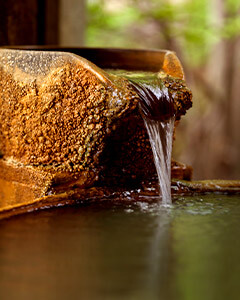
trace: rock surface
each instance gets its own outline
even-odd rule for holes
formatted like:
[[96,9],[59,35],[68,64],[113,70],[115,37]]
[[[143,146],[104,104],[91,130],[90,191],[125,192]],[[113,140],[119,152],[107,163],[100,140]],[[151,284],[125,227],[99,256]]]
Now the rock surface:
[[[87,189],[95,187],[93,195],[100,196],[102,187],[109,189],[124,186],[134,186],[147,179],[152,178],[156,173],[151,149],[147,133],[138,107],[139,97],[128,80],[122,77],[107,74],[95,66],[87,63],[72,63],[68,61],[61,66],[52,68],[48,74],[39,80],[17,68],[12,72],[8,72],[4,66],[0,66],[0,185],[5,187],[0,194],[0,210],[9,209],[24,205],[31,205],[43,197],[50,197],[67,193],[68,197],[72,192],[76,191],[76,195],[82,194],[81,200],[88,193]],[[174,100],[174,107],[177,119],[181,117],[191,105],[191,92],[187,89],[183,80],[175,78],[162,72],[161,79],[169,91]],[[173,163],[172,167],[173,173],[179,178],[188,180],[191,176],[191,170],[181,167],[175,168]]]

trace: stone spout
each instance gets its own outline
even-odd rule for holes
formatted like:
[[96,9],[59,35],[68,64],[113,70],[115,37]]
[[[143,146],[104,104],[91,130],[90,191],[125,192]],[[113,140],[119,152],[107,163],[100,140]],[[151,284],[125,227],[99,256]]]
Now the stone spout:
[[[155,175],[155,169],[147,134],[138,108],[139,96],[126,78],[109,74],[105,69],[119,68],[129,70],[141,70],[157,72],[161,75],[162,82],[168,89],[174,102],[174,111],[178,120],[192,104],[191,93],[187,88],[184,81],[184,75],[181,64],[175,54],[169,51],[120,50],[116,49],[94,49],[62,48],[61,52],[51,51],[58,49],[50,48],[37,50],[31,49],[0,49],[0,150],[1,154],[0,165],[1,172],[0,180],[11,183],[13,179],[18,189],[27,189],[31,195],[29,201],[35,201],[40,197],[60,193],[73,188],[85,188],[93,186],[117,186],[136,183]],[[11,205],[22,204],[24,192],[19,192],[22,198],[15,201]]]

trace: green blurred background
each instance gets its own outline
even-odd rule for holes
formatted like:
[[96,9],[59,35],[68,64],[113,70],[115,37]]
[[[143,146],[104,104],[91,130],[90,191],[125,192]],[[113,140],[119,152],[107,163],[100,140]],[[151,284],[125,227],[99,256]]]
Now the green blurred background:
[[185,71],[187,83],[193,93],[193,108],[183,117],[177,132],[177,137],[174,147],[174,158],[178,160],[193,166],[195,179],[209,179],[213,178],[234,179],[240,179],[240,135],[239,131],[240,123],[240,0],[7,0],[0,0],[0,45],[39,44],[51,44],[67,46],[110,47],[128,48],[167,49],[175,51],[180,59]]

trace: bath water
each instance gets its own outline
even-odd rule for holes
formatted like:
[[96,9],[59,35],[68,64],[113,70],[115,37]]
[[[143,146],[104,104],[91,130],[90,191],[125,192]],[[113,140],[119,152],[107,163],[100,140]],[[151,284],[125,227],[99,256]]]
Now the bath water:
[[109,199],[90,205],[84,204],[74,207],[64,207],[31,213],[0,221],[1,246],[0,251],[0,299],[9,300],[15,299],[22,300],[82,299],[101,300],[130,300],[134,299],[145,300],[182,300],[186,299],[201,300],[231,300],[239,299],[240,249],[240,196],[212,195],[190,197],[179,197],[171,208],[165,208],[156,203],[138,202],[130,201],[124,204],[122,199],[117,199],[112,203],[108,203]]

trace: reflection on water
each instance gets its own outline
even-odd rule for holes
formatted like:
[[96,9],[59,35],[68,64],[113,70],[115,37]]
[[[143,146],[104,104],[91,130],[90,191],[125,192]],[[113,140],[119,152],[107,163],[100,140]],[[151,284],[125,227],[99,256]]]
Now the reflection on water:
[[240,225],[240,196],[204,196],[193,198],[179,198],[172,208],[161,207],[157,204],[138,203],[134,204],[93,204],[95,205],[54,209],[20,216],[0,222],[0,299],[141,299],[238,299],[238,286],[240,270]]

